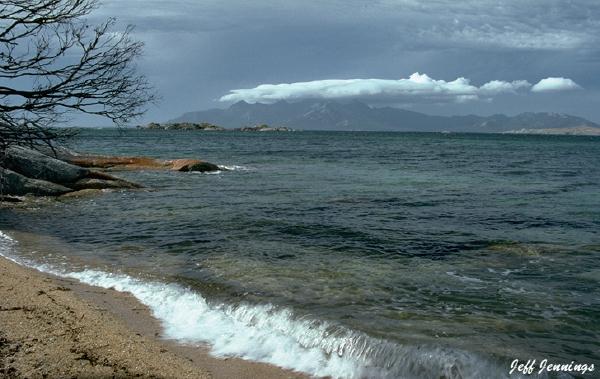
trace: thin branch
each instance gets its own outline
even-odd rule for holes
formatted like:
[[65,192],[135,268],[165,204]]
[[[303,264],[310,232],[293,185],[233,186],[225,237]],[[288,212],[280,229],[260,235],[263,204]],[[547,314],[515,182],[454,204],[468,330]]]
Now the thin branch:
[[44,129],[71,113],[78,112],[107,117],[119,126],[144,113],[146,105],[156,100],[156,95],[146,78],[137,72],[136,62],[142,53],[144,44],[131,38],[133,27],[129,26],[121,33],[112,32],[116,21],[112,18],[94,27],[86,23],[83,17],[89,14],[97,5],[97,0],[3,0],[0,6],[0,147],[15,141],[20,132],[27,144],[36,139],[46,142],[58,137],[57,133],[44,133]]

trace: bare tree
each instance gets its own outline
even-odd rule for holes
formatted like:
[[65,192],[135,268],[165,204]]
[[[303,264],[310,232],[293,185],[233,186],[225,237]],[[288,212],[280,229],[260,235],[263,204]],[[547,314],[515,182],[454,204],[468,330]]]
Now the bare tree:
[[155,99],[155,94],[145,77],[137,72],[135,62],[142,52],[143,44],[131,38],[132,27],[128,26],[123,32],[111,32],[116,20],[112,18],[99,25],[91,26],[84,18],[97,7],[97,0],[1,0],[0,5],[0,149],[11,144],[25,144],[29,145],[46,144],[65,136],[65,132],[51,128],[73,111],[107,117],[119,126],[142,114],[147,104]]

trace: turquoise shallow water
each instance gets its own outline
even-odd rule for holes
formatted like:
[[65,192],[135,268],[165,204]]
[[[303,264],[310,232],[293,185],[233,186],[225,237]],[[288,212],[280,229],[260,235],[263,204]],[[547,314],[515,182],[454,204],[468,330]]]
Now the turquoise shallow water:
[[[391,377],[429,376],[425,354],[450,357],[450,377],[479,377],[474,365],[495,371],[490,377],[507,375],[512,359],[549,359],[560,362],[600,363],[600,138],[587,137],[523,136],[469,134],[322,132],[264,133],[88,130],[72,143],[75,149],[103,154],[144,155],[164,158],[199,157],[232,169],[215,174],[181,173],[152,171],[126,172],[118,174],[148,186],[149,191],[113,192],[98,197],[45,202],[31,209],[0,210],[0,228],[20,241],[20,256],[74,270],[86,268],[122,273],[151,282],[175,283],[203,296],[210,304],[223,304],[239,309],[269,305],[286,312],[291,320],[325,322],[328,327],[312,340],[342,334],[353,341],[352,359],[368,358],[368,365],[382,370],[357,375]],[[170,337],[195,340],[184,333],[174,331]],[[251,319],[249,326],[261,325],[259,319]],[[298,333],[311,334],[310,325]],[[325,371],[305,369],[314,375]]]

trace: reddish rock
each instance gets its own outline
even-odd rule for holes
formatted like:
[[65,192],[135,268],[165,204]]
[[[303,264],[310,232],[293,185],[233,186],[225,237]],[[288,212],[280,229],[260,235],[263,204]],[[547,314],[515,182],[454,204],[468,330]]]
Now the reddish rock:
[[115,169],[133,170],[144,169],[170,169],[176,171],[195,171],[204,172],[221,170],[217,165],[207,162],[195,159],[185,159],[163,160],[146,157],[127,157],[93,156],[74,156],[69,159],[69,162],[75,165],[88,168]]
[[138,169],[163,169],[169,166],[168,162],[147,157],[132,157],[110,156],[76,156],[69,159],[69,162],[78,166],[89,168],[97,168],[108,169],[112,168],[131,169],[133,170]]

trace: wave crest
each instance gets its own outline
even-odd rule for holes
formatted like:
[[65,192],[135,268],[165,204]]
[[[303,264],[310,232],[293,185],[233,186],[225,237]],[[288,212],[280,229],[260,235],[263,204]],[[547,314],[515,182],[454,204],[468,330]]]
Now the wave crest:
[[507,371],[473,353],[439,346],[423,346],[401,345],[369,336],[329,322],[295,315],[291,309],[277,307],[270,304],[261,305],[243,303],[234,305],[222,303],[212,304],[200,294],[177,284],[142,280],[128,275],[89,269],[73,272],[17,258],[11,253],[16,241],[0,231],[0,254],[20,264],[35,268],[40,271],[78,280],[83,283],[130,293],[149,308],[154,316],[161,322],[166,337],[185,343],[205,343],[210,345],[212,354],[220,357],[231,356],[267,363],[321,377],[346,378],[427,378],[435,377],[454,378],[508,377]]

